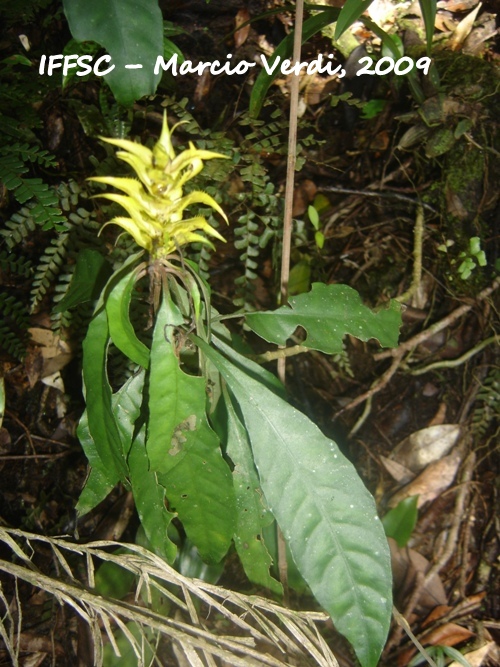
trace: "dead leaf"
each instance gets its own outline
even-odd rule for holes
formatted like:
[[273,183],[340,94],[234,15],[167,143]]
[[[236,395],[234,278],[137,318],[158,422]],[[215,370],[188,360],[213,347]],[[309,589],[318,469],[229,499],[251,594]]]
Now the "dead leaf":
[[[388,538],[391,554],[395,596],[395,608],[404,608],[406,600],[413,594],[419,578],[423,578],[432,565],[427,559],[414,549],[407,547],[400,548],[394,539]],[[416,606],[419,616],[427,614],[433,609],[438,606],[446,605],[447,601],[446,593],[440,577],[436,573],[421,589]]]
[[317,192],[317,187],[314,182],[309,179],[305,179],[298,184],[294,191],[293,207],[292,214],[293,217],[297,217],[301,216],[306,212],[308,207],[314,199]]
[[[250,23],[247,22],[250,20],[250,14],[247,9],[240,9],[237,13],[235,17],[235,22],[236,30],[234,34],[234,43],[236,48],[238,48],[244,44],[248,37],[250,29]],[[245,23],[247,23],[245,26],[241,28],[239,27]]]
[[28,330],[31,336],[31,341],[36,347],[29,346],[27,354],[25,364],[28,376],[31,384],[37,381],[52,375],[63,368],[71,361],[73,354],[70,346],[55,333],[52,330],[39,327],[33,327]]
[[396,481],[400,484],[406,484],[415,478],[415,474],[410,470],[406,467],[396,461],[390,459],[384,456],[380,456],[380,460],[386,469],[393,478]]
[[459,23],[452,35],[449,41],[449,47],[453,50],[457,51],[470,33],[473,27],[474,22],[483,3],[479,3],[476,8]]
[[423,635],[420,639],[421,643],[425,645],[439,645],[450,646],[452,647],[475,636],[475,634],[467,629],[455,623],[445,623],[445,624],[434,629]]
[[200,104],[210,91],[212,85],[213,79],[212,75],[210,73],[209,69],[205,69],[201,75],[198,79],[195,90],[193,96],[193,100],[196,105]]
[[428,465],[437,461],[450,452],[457,442],[461,432],[460,426],[455,424],[437,424],[420,430],[413,433],[398,444],[391,454],[390,458],[396,461],[416,474],[420,472]]
[[491,39],[499,33],[496,24],[496,15],[484,12],[480,17],[474,28],[463,44],[463,53],[466,54],[478,56],[485,50],[486,46],[485,42]]
[[[490,656],[490,653],[494,653],[496,648],[497,656],[498,659],[498,653],[499,653],[497,645],[494,641],[490,641],[482,647],[473,651],[464,654],[464,658],[468,661],[470,667],[481,667],[487,657],[493,657],[495,660],[494,656]],[[458,662],[454,661],[448,667],[462,667]]]
[[463,12],[468,11],[473,8],[478,4],[478,0],[438,0],[437,6],[440,10],[443,8],[451,12]]
[[434,608],[422,623],[423,628],[433,623],[447,615],[447,614],[454,608],[448,605],[439,605]]
[[397,504],[408,497],[418,495],[418,508],[422,507],[425,503],[432,501],[448,488],[452,484],[461,463],[461,456],[458,450],[454,450],[452,453],[438,461],[429,465],[412,481],[393,495],[387,503],[390,508],[397,506]]

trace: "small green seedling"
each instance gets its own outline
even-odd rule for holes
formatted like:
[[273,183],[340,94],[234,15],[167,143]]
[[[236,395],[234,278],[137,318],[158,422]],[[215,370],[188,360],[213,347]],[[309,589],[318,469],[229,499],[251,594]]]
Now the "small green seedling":
[[[481,248],[479,237],[471,237],[469,240],[469,248],[468,252],[462,251],[458,256],[461,262],[457,270],[462,280],[467,280],[478,265],[482,267],[487,266],[487,261],[485,253]],[[438,246],[438,250],[441,252],[447,253],[449,248],[455,243],[448,239],[445,243]],[[451,263],[453,264],[457,261],[452,259]]]

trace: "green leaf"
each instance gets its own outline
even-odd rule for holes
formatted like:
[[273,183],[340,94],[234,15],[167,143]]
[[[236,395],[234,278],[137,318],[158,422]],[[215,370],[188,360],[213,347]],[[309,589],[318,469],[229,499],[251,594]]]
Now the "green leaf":
[[268,371],[239,353],[229,345],[219,338],[212,336],[214,345],[222,351],[227,358],[237,367],[260,383],[262,383],[267,389],[286,400],[286,392],[284,387],[277,377]]
[[284,593],[281,584],[269,574],[272,560],[264,542],[263,529],[274,522],[272,514],[268,511],[263,498],[258,476],[254,465],[252,451],[249,444],[245,428],[236,414],[226,390],[224,391],[228,420],[227,452],[234,464],[233,477],[236,500],[237,525],[234,537],[235,547],[248,577],[253,583],[264,586],[280,596]]
[[[256,118],[260,112],[267,92],[273,81],[280,73],[280,66],[278,66],[271,74],[267,74],[266,70],[262,69],[257,78],[252,88],[249,106],[249,112],[250,116]],[[336,8],[323,9],[320,13],[307,19],[303,24],[302,29],[302,43],[304,43],[323,28],[331,23],[335,22],[339,16],[340,10]],[[290,58],[293,51],[293,45],[294,33],[292,32],[282,41],[274,51],[272,58],[273,63],[275,58],[280,57],[280,64],[282,63],[283,59]]]
[[307,210],[309,219],[311,223],[316,231],[319,229],[320,220],[318,212],[314,206],[310,205],[309,205]]
[[205,412],[207,399],[205,378],[187,375],[179,367],[179,362],[175,353],[174,328],[184,320],[168,295],[164,299],[158,313],[153,336],[149,382],[149,415],[147,439],[147,448],[151,470],[157,472],[159,481],[165,487],[170,506],[177,511],[188,536],[198,549],[202,558],[210,562],[217,562],[227,553],[235,528],[235,504],[231,473],[222,456],[217,436],[209,426]]
[[[373,21],[366,16],[363,16],[362,20],[365,26],[374,33],[377,37],[381,39],[384,48],[391,54],[395,61],[399,59],[401,54],[397,43],[393,38],[393,36],[389,34],[381,28]],[[413,97],[420,105],[425,101],[425,97],[417,75],[416,67],[413,67],[411,71],[406,75]]]
[[108,480],[117,478],[126,479],[128,471],[117,424],[114,417],[111,402],[111,389],[108,380],[106,366],[109,337],[108,323],[106,313],[100,304],[89,326],[83,345],[83,375],[84,391],[86,399],[88,424],[89,432],[96,447],[97,453],[106,471]]
[[235,529],[235,500],[230,469],[222,456],[217,437],[205,417],[194,430],[180,431],[177,445],[180,449],[177,453],[172,455],[172,469],[167,473],[158,473],[158,479],[165,487],[170,506],[176,510],[189,538],[197,548],[202,558],[210,563],[217,563],[224,557],[230,545]]
[[357,291],[345,285],[313,283],[311,291],[294,297],[289,301],[290,306],[283,306],[277,310],[251,313],[246,315],[246,321],[249,327],[267,341],[283,345],[299,325],[307,330],[307,339],[302,343],[305,347],[319,350],[329,354],[336,354],[342,352],[342,340],[347,333],[363,341],[376,338],[383,347],[397,347],[399,330],[401,323],[401,308],[399,302],[391,301],[388,308],[375,313],[363,304]]
[[461,652],[456,649],[452,647],[446,646],[442,646],[442,650],[447,656],[465,667],[471,667],[470,663]]
[[163,301],[157,315],[152,341],[149,383],[149,414],[146,447],[152,471],[167,472],[173,465],[172,456],[177,450],[178,443],[182,437],[182,432],[191,426],[196,427],[199,415],[204,412],[205,406],[204,397],[201,404],[195,399],[199,393],[196,389],[201,384],[204,393],[204,379],[186,375],[179,369],[179,361],[175,353],[174,332],[176,326],[183,324],[184,320],[180,312],[167,295]]
[[307,292],[311,289],[311,260],[308,258],[303,258],[291,268],[288,283],[288,291],[291,296]]
[[425,27],[426,37],[427,55],[430,56],[431,54],[432,43],[434,34],[436,11],[437,13],[437,0],[419,0],[419,2]]
[[64,297],[53,310],[54,313],[58,313],[63,312],[79,304],[93,300],[97,298],[112,273],[111,267],[102,254],[95,250],[88,248],[81,251],[78,255],[74,272],[69,289]]
[[149,350],[138,338],[130,321],[129,314],[130,304],[137,277],[137,269],[131,269],[133,262],[124,267],[124,271],[118,272],[117,280],[114,284],[110,283],[110,288],[106,295],[106,310],[111,338],[116,347],[130,359],[143,368],[147,368],[149,364]]
[[391,619],[392,601],[391,563],[387,541],[372,498],[349,461],[342,454],[335,443],[323,435],[308,418],[241,371],[197,337],[196,342],[205,354],[219,369],[239,405],[250,440],[256,465],[266,500],[283,532],[299,570],[317,599],[332,617],[336,627],[351,642],[363,667],[376,667],[385,642]]
[[120,480],[120,476],[115,470],[104,465],[98,453],[97,448],[88,428],[87,412],[85,411],[80,420],[77,430],[77,436],[81,444],[85,454],[89,462],[90,472],[79,498],[76,507],[77,514],[81,516],[85,515],[97,506],[101,501],[105,499]]
[[[77,41],[95,41],[105,48],[112,59],[113,70],[105,78],[118,102],[126,106],[130,106],[141,97],[154,94],[162,73],[154,74],[154,65],[158,56],[163,53],[163,19],[157,0],[70,0],[63,0],[64,9],[72,35]],[[125,69],[128,65],[141,64],[141,69]],[[102,71],[108,68],[108,64],[102,63]]]
[[347,0],[342,9],[339,15],[335,29],[334,40],[338,40],[341,36],[364,12],[372,4],[373,0]]
[[168,526],[176,515],[168,510],[165,504],[165,489],[159,482],[156,474],[150,470],[145,445],[145,429],[143,427],[133,441],[128,460],[130,471],[130,481],[138,514],[145,533],[153,550],[169,563],[173,563],[176,556],[176,545],[168,538]]
[[143,399],[145,376],[146,371],[142,370],[134,376],[128,379],[118,392],[114,394],[112,400],[113,410],[121,436],[124,450],[128,455],[129,477],[137,511],[146,536],[149,542],[148,546],[168,562],[172,564],[176,556],[176,547],[167,536],[168,527],[175,515],[167,510],[165,503],[165,490],[159,483],[155,474],[150,471],[145,445],[145,425],[139,431],[135,425],[140,415]]
[[393,538],[402,549],[407,544],[415,527],[418,516],[417,501],[418,503],[418,496],[412,496],[403,500],[395,507],[388,512],[383,518],[382,522],[387,536]]

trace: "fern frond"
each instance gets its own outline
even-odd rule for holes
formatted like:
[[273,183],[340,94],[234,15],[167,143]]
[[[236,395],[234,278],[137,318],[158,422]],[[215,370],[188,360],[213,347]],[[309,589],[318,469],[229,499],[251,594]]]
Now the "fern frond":
[[0,348],[12,356],[20,360],[24,357],[26,348],[27,332],[29,325],[29,315],[24,305],[14,296],[0,291]]
[[9,273],[28,278],[32,271],[32,264],[30,260],[26,260],[22,257],[14,257],[11,252],[3,251],[0,254],[0,270],[3,273]]
[[65,262],[69,233],[64,233],[57,236],[46,249],[36,270],[35,277],[32,284],[31,301],[31,312],[34,312],[49,289],[53,285]]
[[36,229],[36,223],[31,213],[31,209],[28,207],[23,207],[16,213],[12,215],[11,219],[5,222],[4,225],[5,229],[0,229],[0,234],[5,240],[7,247],[11,250],[18,244],[19,244],[32,232]]
[[474,410],[472,417],[472,428],[474,432],[478,437],[482,437],[486,432],[494,420],[498,420],[500,416],[500,369],[493,367],[489,372],[483,383],[476,400],[477,405]]
[[12,144],[7,144],[1,147],[0,152],[6,157],[11,156],[15,156],[24,162],[29,162],[36,163],[45,168],[57,167],[57,162],[54,156],[36,144],[30,144],[26,142],[22,143],[17,142]]

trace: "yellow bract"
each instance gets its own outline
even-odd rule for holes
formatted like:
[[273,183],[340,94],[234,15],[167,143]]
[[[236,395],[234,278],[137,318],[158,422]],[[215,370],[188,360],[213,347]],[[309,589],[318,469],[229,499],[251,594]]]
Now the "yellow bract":
[[206,237],[196,232],[204,231],[208,236],[224,241],[223,237],[201,216],[183,219],[184,209],[195,204],[208,205],[218,212],[228,222],[226,215],[214,199],[206,193],[197,190],[184,196],[183,187],[187,181],[197,175],[203,169],[203,160],[228,157],[218,153],[198,149],[190,142],[188,148],[176,156],[174,150],[165,113],[160,137],[152,150],[140,144],[126,140],[103,138],[106,142],[118,147],[117,157],[128,163],[135,171],[139,179],[111,177],[94,177],[88,180],[109,185],[126,194],[107,193],[102,196],[121,205],[131,217],[116,217],[105,224],[116,224],[132,235],[137,244],[144,248],[155,258],[166,256],[181,246],[191,242],[199,242],[212,245]]

